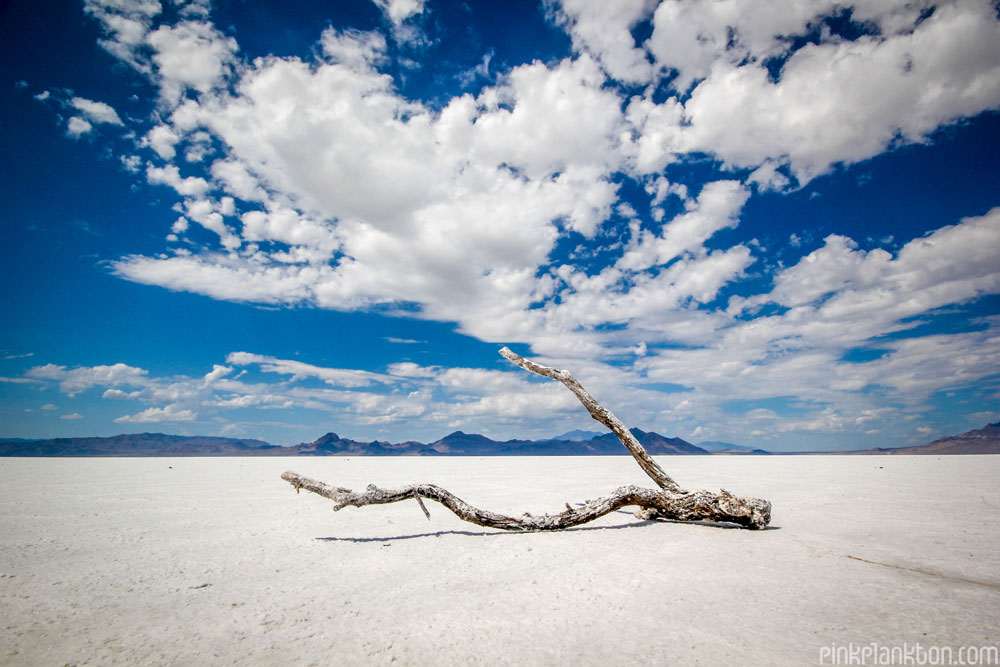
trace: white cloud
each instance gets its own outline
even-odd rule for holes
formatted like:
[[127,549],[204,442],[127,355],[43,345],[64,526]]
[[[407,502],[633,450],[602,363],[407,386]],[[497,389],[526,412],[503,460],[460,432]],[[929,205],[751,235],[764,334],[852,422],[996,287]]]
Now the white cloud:
[[293,360],[285,360],[263,355],[241,352],[232,352],[227,357],[227,363],[242,366],[254,364],[259,365],[262,371],[292,376],[293,380],[312,377],[317,378],[331,385],[349,388],[366,387],[376,383],[393,383],[397,379],[388,376],[361,370],[330,368],[317,366]]
[[106,36],[98,42],[108,52],[142,72],[148,72],[149,68],[142,49],[146,35],[150,28],[153,18],[160,14],[162,7],[158,0],[84,0],[84,11],[98,20]]
[[211,8],[211,0],[171,0],[173,4],[179,7],[181,15],[185,17],[196,17],[205,18],[210,14]]
[[[920,323],[911,319],[942,307],[1000,291],[1000,269],[989,249],[1000,243],[1000,210],[967,220],[906,244],[895,258],[881,250],[864,252],[842,237],[829,237],[825,246],[778,273],[771,293],[736,303],[749,309],[770,301],[789,308],[785,313],[745,320],[722,320],[709,330],[690,339],[700,350],[663,350],[637,361],[636,368],[655,380],[693,385],[698,395],[711,396],[714,400],[782,396],[837,404],[844,421],[885,400],[915,408],[943,386],[968,386],[990,374],[1000,361],[1000,340],[992,330],[896,339],[879,337],[911,328]],[[842,362],[846,351],[860,347],[886,349],[886,355],[863,364]],[[857,393],[870,386],[879,386],[889,399]]]
[[341,66],[352,71],[364,72],[375,76],[374,65],[384,62],[387,45],[385,38],[379,33],[351,30],[339,31],[329,28],[322,32],[320,43],[323,53],[330,63]]
[[123,123],[115,110],[108,104],[78,97],[74,97],[71,101],[71,105],[82,113],[93,123],[102,124],[123,125]]
[[[875,12],[863,2],[855,17],[872,16],[893,30],[851,41],[830,38],[787,55],[781,36],[800,32],[808,19],[833,10],[827,3],[792,3],[767,10],[740,3],[701,4],[665,2],[656,11],[656,29],[649,43],[658,63],[681,71],[675,85],[682,89],[700,79],[683,107],[673,99],[634,116],[641,134],[638,144],[640,168],[656,170],[679,154],[705,151],[736,167],[757,167],[775,162],[787,163],[801,185],[830,169],[836,162],[853,163],[882,153],[898,136],[907,141],[921,141],[938,126],[1000,105],[1000,25],[988,1],[939,5],[930,17],[916,24],[918,13]],[[771,81],[762,59],[771,55],[788,56],[777,81]],[[736,48],[726,48],[732,26],[736,26]]]
[[60,416],[60,419],[65,420],[78,420],[83,418],[83,415],[76,413],[72,413],[70,414],[65,414]]
[[218,364],[213,365],[213,370],[208,373],[203,377],[203,381],[206,386],[210,385],[216,381],[232,373],[233,368]]
[[128,171],[132,173],[138,173],[140,170],[142,162],[141,158],[135,155],[121,155],[120,159],[122,166]]
[[858,249],[851,239],[834,235],[827,238],[824,246],[803,258],[798,264],[783,271],[776,277],[774,290],[768,295],[760,297],[752,302],[772,301],[791,308],[817,303],[817,313],[827,319],[841,323],[851,321],[861,325],[866,321],[877,327],[954,303],[960,303],[983,294],[1000,292],[1000,269],[992,249],[1000,242],[1000,207],[981,217],[966,218],[958,225],[944,227],[925,237],[916,239],[903,246],[895,259],[881,248],[866,252]]
[[683,253],[695,251],[703,254],[703,244],[720,229],[737,225],[739,213],[750,194],[736,181],[716,181],[705,185],[696,200],[688,200],[688,210],[665,225],[661,235],[656,237],[646,231],[632,243],[617,265],[622,269],[641,270],[654,266],[666,264]]
[[69,369],[63,366],[52,364],[47,364],[29,369],[26,374],[30,378],[58,382],[60,391],[68,395],[73,396],[95,386],[104,385],[116,386],[127,385],[138,386],[144,383],[147,371],[121,363],[110,365],[102,365],[91,367],[81,367]]
[[373,0],[374,2],[395,25],[399,25],[408,19],[424,11],[424,0]]
[[159,184],[166,185],[174,189],[179,195],[190,197],[203,197],[209,190],[211,186],[205,179],[198,177],[190,177],[182,178],[177,167],[169,164],[165,167],[156,167],[150,164],[146,170],[147,181],[151,184]]
[[181,138],[168,126],[160,124],[153,127],[147,134],[144,142],[149,146],[164,160],[172,160],[176,154],[175,146]]
[[[870,1],[841,5],[825,0],[765,4],[565,0],[551,12],[574,40],[574,58],[517,65],[479,91],[429,104],[407,98],[383,66],[396,51],[379,32],[326,29],[313,58],[270,57],[240,62],[238,44],[208,22],[204,3],[182,5],[187,19],[154,27],[159,3],[87,0],[107,35],[106,47],[160,84],[163,103],[137,142],[157,155],[145,171],[146,181],[174,188],[178,201],[169,254],[121,257],[113,270],[126,279],[233,301],[387,312],[457,323],[459,331],[490,341],[518,341],[597,378],[609,374],[629,391],[631,414],[659,420],[719,419],[718,402],[741,392],[756,398],[796,393],[809,403],[790,429],[846,429],[887,418],[883,412],[869,418],[856,392],[877,381],[909,395],[907,407],[929,390],[897,360],[967,378],[976,376],[963,361],[968,345],[990,360],[991,337],[948,336],[925,345],[887,342],[883,359],[848,367],[843,352],[914,325],[910,319],[1000,289],[991,250],[997,246],[997,212],[966,220],[890,251],[860,249],[854,239],[831,233],[822,246],[791,266],[755,264],[766,252],[756,241],[726,242],[752,192],[787,191],[841,164],[862,161],[900,142],[924,141],[937,127],[1000,105],[1000,26],[988,1],[944,4],[918,22],[925,4]],[[509,416],[564,409],[559,399],[501,376],[454,373],[405,361],[389,366],[385,375],[236,352],[226,362],[281,376],[262,389],[228,377],[148,381],[130,394],[111,386],[105,394],[198,412],[242,407],[344,409],[360,422],[386,424],[418,414],[434,423],[483,418],[491,409]],[[699,188],[666,179],[665,166],[707,155],[734,172]],[[753,267],[770,289],[711,306]],[[424,3],[378,2],[394,28],[412,26]],[[824,19],[834,14],[866,22],[866,34],[851,40],[833,34]],[[691,389],[683,399],[641,388],[645,381],[682,384]],[[623,202],[625,178],[645,189],[649,204]],[[190,222],[213,232],[219,240],[195,245]],[[78,106],[77,137],[98,120]],[[954,352],[954,365],[931,364],[934,349]],[[632,34],[647,19],[653,33],[640,44]],[[322,391],[302,385],[308,378],[328,383]],[[788,238],[792,247],[810,242],[800,234]]]
[[75,116],[70,118],[67,124],[67,133],[70,137],[77,138],[92,131],[93,127],[91,123],[81,117]]
[[277,304],[291,304],[311,299],[313,285],[332,272],[326,267],[268,265],[252,258],[246,260],[230,254],[213,254],[197,257],[180,256],[163,259],[137,256],[127,257],[113,265],[116,274],[136,282],[157,285],[176,290],[200,293],[222,300]]
[[159,78],[161,98],[170,105],[176,105],[187,88],[204,93],[219,85],[228,72],[238,47],[234,39],[225,37],[208,22],[200,21],[185,21],[173,26],[167,25],[161,26],[147,36],[146,41],[154,50],[151,60],[155,63]]
[[589,52],[597,58],[612,78],[628,83],[645,83],[652,78],[653,68],[643,49],[636,46],[631,30],[640,21],[646,17],[655,5],[655,0],[620,0],[616,2],[607,2],[600,0],[563,0],[559,4],[560,13],[557,20],[567,25],[577,50]]
[[420,29],[416,17],[425,12],[425,0],[373,0],[374,4],[380,9],[391,24],[391,30],[394,40],[402,45],[410,47],[420,47],[428,45],[429,41]]
[[[586,235],[593,235],[615,201],[616,187],[605,179],[614,157],[616,118],[621,118],[614,95],[600,89],[601,78],[592,61],[566,63],[551,71],[538,64],[519,68],[501,88],[484,92],[479,111],[473,98],[456,99],[438,116],[391,94],[387,79],[366,67],[378,50],[359,48],[353,72],[340,62],[311,68],[295,60],[272,60],[245,74],[238,98],[211,98],[203,104],[185,103],[174,115],[174,130],[209,126],[231,146],[230,157],[212,164],[212,175],[230,195],[262,202],[266,210],[247,211],[241,218],[243,240],[251,244],[242,255],[202,253],[193,257],[126,258],[115,266],[118,273],[134,280],[206,293],[219,298],[283,303],[306,301],[333,308],[350,308],[399,300],[427,304],[428,316],[454,319],[457,311],[482,301],[481,294],[500,288],[516,303],[528,303],[542,293],[532,276],[558,235],[557,220]],[[187,203],[188,216],[218,233],[231,250],[240,245],[205,202],[199,218]],[[294,127],[280,121],[289,113],[289,107],[309,110]],[[576,97],[577,106],[559,102],[560,87]],[[363,37],[338,35],[339,43],[369,44]],[[345,253],[336,268],[326,264],[335,249]],[[564,107],[557,120],[551,120],[553,104]],[[512,110],[495,102],[503,96],[513,102]],[[395,184],[389,192],[380,184],[386,177]],[[601,119],[597,127],[586,129],[590,119]],[[295,199],[297,211],[280,202]],[[339,220],[335,227],[313,219]],[[507,167],[526,171],[527,180]]]
[[152,407],[134,415],[127,415],[116,418],[114,423],[152,423],[169,422],[173,423],[194,421],[197,417],[196,413],[188,409],[181,409],[177,406],[172,404],[161,408]]
[[0,377],[0,382],[4,383],[17,384],[31,384],[36,383],[39,381],[28,378],[2,377]]
[[104,391],[101,398],[108,399],[126,399],[135,398],[141,395],[141,392],[126,392],[118,389],[110,388]]

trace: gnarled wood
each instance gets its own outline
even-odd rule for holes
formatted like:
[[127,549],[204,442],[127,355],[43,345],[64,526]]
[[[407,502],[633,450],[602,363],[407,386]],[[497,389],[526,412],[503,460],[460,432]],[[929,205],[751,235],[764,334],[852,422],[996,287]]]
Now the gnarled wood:
[[461,519],[481,526],[511,531],[542,531],[559,530],[587,523],[625,506],[638,506],[642,511],[636,515],[646,519],[659,518],[688,521],[698,520],[731,522],[752,529],[759,529],[766,526],[770,518],[770,504],[757,499],[737,497],[724,490],[718,494],[700,491],[677,494],[630,485],[620,487],[612,493],[554,515],[546,514],[538,515],[524,514],[520,519],[477,508],[467,503],[445,489],[432,484],[416,484],[393,489],[383,489],[370,484],[363,493],[337,487],[289,471],[282,474],[282,478],[298,489],[305,489],[335,502],[334,511],[350,506],[358,507],[399,502],[421,497],[441,503]]
[[350,506],[358,507],[416,499],[425,515],[431,519],[421,497],[439,502],[463,520],[483,526],[511,531],[539,531],[564,529],[592,521],[624,506],[638,506],[637,516],[644,519],[697,520],[731,522],[750,529],[762,529],[770,522],[771,504],[765,500],[747,497],[738,497],[724,490],[717,494],[702,490],[686,492],[651,458],[644,448],[620,420],[595,400],[569,372],[547,367],[526,359],[503,347],[499,353],[522,368],[559,381],[572,391],[595,419],[612,430],[646,473],[657,483],[660,489],[648,489],[630,485],[621,487],[611,494],[585,503],[576,509],[566,504],[566,511],[553,515],[534,516],[526,513],[518,519],[473,507],[445,489],[432,484],[417,484],[395,489],[382,489],[370,484],[364,493],[329,485],[289,471],[282,474],[282,478],[294,486],[297,491],[303,488],[335,502],[335,511]]

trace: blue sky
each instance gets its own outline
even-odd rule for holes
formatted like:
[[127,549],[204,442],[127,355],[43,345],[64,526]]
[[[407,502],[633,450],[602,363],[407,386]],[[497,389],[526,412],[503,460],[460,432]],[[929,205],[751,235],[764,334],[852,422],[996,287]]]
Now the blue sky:
[[255,437],[282,444],[309,441],[330,430],[357,439],[432,440],[458,428],[499,438],[542,437],[595,425],[566,389],[514,368],[496,354],[501,345],[572,372],[628,424],[693,441],[722,440],[780,451],[917,444],[1000,420],[1000,19],[992,2],[795,1],[769,4],[575,0],[493,3],[404,0],[282,3],[193,0],[11,1],[0,7],[3,271],[0,340],[0,437],[45,437],[149,431]]

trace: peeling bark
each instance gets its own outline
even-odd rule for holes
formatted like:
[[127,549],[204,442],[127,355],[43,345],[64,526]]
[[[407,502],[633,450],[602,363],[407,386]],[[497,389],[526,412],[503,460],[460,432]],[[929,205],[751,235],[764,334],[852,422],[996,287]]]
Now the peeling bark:
[[569,372],[543,366],[520,356],[505,347],[500,350],[501,355],[524,369],[560,381],[577,397],[595,419],[605,425],[619,438],[641,467],[660,488],[650,489],[630,485],[619,487],[611,495],[588,501],[576,509],[566,503],[566,511],[557,514],[536,516],[526,513],[520,518],[511,517],[473,507],[445,489],[432,484],[419,484],[393,489],[382,489],[370,484],[364,493],[334,486],[287,471],[280,476],[297,490],[304,489],[335,502],[334,511],[350,506],[358,507],[416,499],[426,518],[431,518],[421,498],[437,501],[461,519],[482,526],[511,531],[540,531],[559,530],[587,523],[625,506],[637,506],[636,516],[643,519],[729,522],[751,529],[762,529],[770,522],[771,503],[761,499],[736,496],[723,489],[717,494],[702,490],[691,492],[683,490],[649,455],[644,448],[620,420],[595,400]]

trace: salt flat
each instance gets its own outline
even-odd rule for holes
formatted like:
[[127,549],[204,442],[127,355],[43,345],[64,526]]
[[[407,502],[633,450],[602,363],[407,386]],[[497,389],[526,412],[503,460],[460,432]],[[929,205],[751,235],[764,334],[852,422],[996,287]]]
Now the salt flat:
[[563,458],[372,458],[0,459],[0,663],[13,665],[118,664],[628,664],[819,664],[821,647],[851,643],[996,646],[1000,639],[1000,456],[910,457],[660,457],[660,464],[683,485],[768,498],[774,503],[773,529],[757,532],[706,525],[642,522],[623,511],[563,533],[507,534],[461,522],[441,506],[428,502],[429,523],[415,502],[332,512],[330,502],[309,493],[298,494],[278,476],[288,469],[337,485],[359,488],[418,482],[438,483],[475,505],[506,513],[555,512],[628,483],[650,485],[630,456]]

